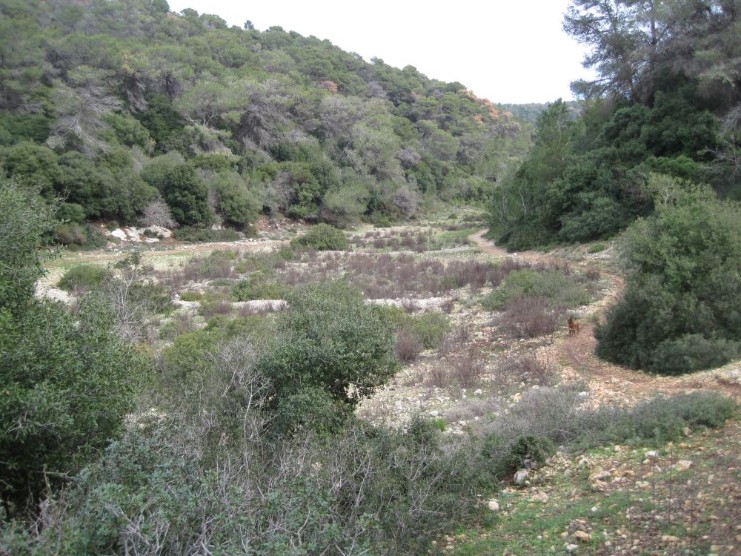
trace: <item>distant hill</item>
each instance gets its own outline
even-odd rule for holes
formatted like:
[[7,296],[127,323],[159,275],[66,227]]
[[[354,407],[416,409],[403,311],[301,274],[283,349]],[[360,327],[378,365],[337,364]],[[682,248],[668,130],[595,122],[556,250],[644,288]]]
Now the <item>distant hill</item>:
[[172,218],[183,226],[206,226],[216,222],[245,229],[260,212],[343,225],[360,219],[391,220],[415,215],[425,198],[481,203],[495,182],[525,153],[530,141],[520,122],[487,100],[476,98],[464,85],[430,79],[411,66],[399,70],[375,58],[370,64],[326,41],[273,27],[263,32],[229,26],[221,18],[188,10],[175,15],[164,0],[0,0],[3,39],[0,75],[0,166],[6,177],[37,186],[45,197],[65,197],[60,214],[71,228],[62,240],[74,239],[85,220],[98,219],[134,222],[146,215],[151,221]]
[[[539,116],[547,109],[550,103],[530,103],[518,104],[496,103],[495,105],[498,110],[509,114],[514,118],[535,126]],[[578,104],[575,100],[564,103],[571,108],[575,114],[578,108]]]

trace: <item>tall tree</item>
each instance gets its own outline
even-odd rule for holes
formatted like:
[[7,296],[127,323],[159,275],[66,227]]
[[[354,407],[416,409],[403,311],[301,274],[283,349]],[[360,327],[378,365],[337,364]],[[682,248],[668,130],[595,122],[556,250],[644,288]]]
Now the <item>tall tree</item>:
[[72,315],[59,303],[36,300],[33,295],[36,281],[42,274],[39,250],[43,236],[53,224],[50,210],[37,194],[12,182],[2,181],[0,186],[0,303],[0,382],[4,386],[0,402],[0,494],[7,519],[28,511],[35,512],[38,503],[84,464],[94,458],[123,428],[123,417],[133,409],[136,390],[148,364],[114,334],[109,313],[92,299],[82,303],[78,313]]
[[661,80],[672,75],[699,77],[715,87],[728,88],[728,92],[738,89],[740,70],[736,62],[741,54],[738,38],[738,16],[739,8],[737,0],[573,0],[564,19],[564,30],[592,49],[583,62],[586,67],[597,69],[598,77],[595,81],[580,81],[573,84],[575,92],[589,96],[609,95],[650,104]]

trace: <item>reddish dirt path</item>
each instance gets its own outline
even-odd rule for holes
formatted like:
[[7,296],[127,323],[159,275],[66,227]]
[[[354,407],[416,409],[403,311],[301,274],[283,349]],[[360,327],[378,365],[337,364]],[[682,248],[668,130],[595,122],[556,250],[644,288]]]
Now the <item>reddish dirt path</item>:
[[[548,349],[550,358],[558,363],[563,381],[583,381],[596,405],[604,402],[633,404],[642,399],[650,398],[661,392],[668,395],[697,390],[716,390],[741,402],[741,360],[720,368],[676,377],[659,376],[629,369],[600,360],[594,354],[596,343],[591,322],[582,319],[580,334],[570,337],[565,328],[556,338]],[[549,254],[530,251],[511,254],[483,237],[485,230],[468,237],[481,251],[496,257],[513,257],[535,263],[574,263]],[[609,280],[610,284],[604,297],[588,307],[588,312],[598,319],[602,318],[607,308],[617,300],[623,290],[624,282],[620,276],[602,271],[602,276]]]

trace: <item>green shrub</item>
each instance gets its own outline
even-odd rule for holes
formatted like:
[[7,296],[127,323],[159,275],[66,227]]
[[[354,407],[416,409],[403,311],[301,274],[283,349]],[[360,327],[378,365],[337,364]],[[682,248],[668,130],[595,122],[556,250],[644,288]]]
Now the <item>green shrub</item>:
[[361,293],[344,282],[324,282],[294,289],[286,298],[290,308],[278,316],[278,333],[272,346],[261,359],[258,366],[261,372],[271,380],[276,390],[276,401],[298,389],[310,386],[322,388],[339,401],[353,405],[391,378],[397,368],[398,363],[395,356],[393,331],[376,309],[365,304]]
[[679,417],[692,427],[718,428],[723,426],[727,420],[733,417],[737,409],[737,405],[733,399],[725,397],[715,392],[701,391],[687,394],[680,394],[671,398]]
[[231,294],[233,299],[237,301],[246,301],[264,299],[283,299],[291,289],[287,286],[262,272],[253,272],[249,277],[238,282],[233,288]]
[[349,249],[350,245],[346,235],[343,231],[328,224],[320,223],[313,227],[305,234],[292,240],[291,245],[294,246],[313,249],[321,251],[324,250],[345,250]]
[[287,436],[310,431],[321,436],[333,435],[338,433],[352,413],[348,406],[340,402],[323,389],[316,387],[305,387],[280,399],[270,425],[272,432],[282,436]]
[[741,299],[738,276],[741,268],[741,210],[737,204],[721,202],[708,190],[660,176],[652,176],[649,185],[659,189],[657,199],[661,203],[652,217],[636,222],[624,235],[622,252],[630,272],[622,299],[608,311],[606,322],[595,329],[597,355],[613,362],[662,374],[677,374],[719,366],[737,357],[741,352]]
[[723,426],[726,420],[733,417],[738,407],[734,400],[713,392],[699,391],[686,394],[681,394],[670,397],[661,396],[641,402],[631,409],[619,407],[604,407],[581,414],[575,425],[579,427],[571,443],[585,447],[594,447],[614,443],[650,444],[655,445],[682,438],[687,427],[694,429],[703,427],[716,428]]
[[60,222],[67,223],[67,222],[80,224],[84,222],[85,218],[85,211],[83,206],[75,203],[62,203],[59,207],[56,216]]
[[407,331],[422,344],[425,349],[431,349],[437,347],[443,339],[450,327],[450,321],[446,314],[439,312],[431,312],[418,315],[407,316],[401,326],[402,329]]
[[110,274],[109,269],[96,265],[85,264],[72,267],[63,275],[58,284],[58,287],[66,291],[88,291],[97,288]]
[[381,228],[387,228],[391,226],[391,221],[387,215],[378,212],[374,214],[372,220],[374,227]]
[[552,307],[573,307],[589,303],[591,297],[584,287],[572,275],[568,275],[558,270],[516,270],[508,274],[501,286],[485,297],[482,301],[482,306],[488,310],[501,310],[506,308],[511,301],[525,296],[542,298]]
[[165,349],[162,354],[161,367],[163,381],[169,384],[185,385],[196,381],[209,370],[208,358],[215,352],[217,344],[224,338],[225,334],[221,330],[213,329],[207,330],[201,330],[182,334],[176,337],[172,346]]
[[647,365],[648,369],[662,374],[675,375],[707,368],[719,367],[725,363],[738,357],[741,353],[741,343],[723,339],[713,339],[707,338],[701,334],[687,334],[677,338],[665,340],[656,346],[652,355],[652,361]]
[[[112,318],[106,307],[93,298],[85,298],[77,314],[70,314],[59,304],[47,302],[29,304],[18,319],[0,318],[0,371],[5,389],[3,402],[0,406],[0,452],[4,454],[2,499],[4,507],[13,514],[37,513],[37,504],[48,497],[51,489],[60,487],[68,477],[95,458],[124,429],[124,417],[133,410],[139,390],[149,374],[149,361],[121,340],[111,326]],[[17,423],[25,423],[21,430],[17,429]]]
[[510,449],[509,457],[507,462],[510,469],[517,469],[525,467],[537,467],[543,465],[549,457],[555,453],[555,446],[550,439],[529,435],[518,438]]
[[107,240],[104,235],[91,225],[87,224],[81,224],[74,222],[59,224],[54,230],[54,237],[55,241],[72,249],[83,247],[87,249],[93,249],[105,246]]
[[[258,435],[248,449],[235,446],[238,457],[224,451],[218,465],[207,464],[199,424],[213,420],[183,420],[180,414],[138,416],[139,427],[133,427],[82,474],[61,500],[50,499],[49,509],[59,527],[4,529],[0,543],[14,548],[13,553],[115,554],[128,552],[145,553],[155,544],[165,553],[191,553],[202,549],[203,535],[208,535],[210,551],[228,555],[242,551],[247,543],[254,554],[336,553],[417,554],[429,552],[431,541],[463,522],[475,522],[487,512],[479,497],[492,493],[498,485],[487,461],[474,444],[446,444],[438,429],[421,421],[406,433],[367,425],[353,420],[332,439],[308,433],[283,440]],[[237,440],[233,435],[218,450]]]

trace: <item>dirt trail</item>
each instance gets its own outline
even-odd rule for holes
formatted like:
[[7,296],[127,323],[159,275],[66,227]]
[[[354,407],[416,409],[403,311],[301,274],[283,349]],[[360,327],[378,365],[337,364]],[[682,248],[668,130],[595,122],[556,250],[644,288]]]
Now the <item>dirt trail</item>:
[[[719,369],[704,371],[678,377],[659,376],[629,369],[600,360],[594,354],[596,343],[591,322],[582,319],[580,334],[570,337],[565,327],[548,349],[550,358],[559,363],[562,379],[566,381],[582,381],[587,385],[595,405],[605,402],[633,404],[642,399],[649,398],[661,393],[668,395],[696,390],[716,390],[741,402],[741,360],[731,363]],[[515,254],[509,253],[483,237],[485,230],[468,237],[481,251],[496,257],[513,257],[535,263],[574,263],[550,254],[528,251]],[[595,316],[591,320],[596,320],[603,317],[607,308],[617,301],[625,284],[620,276],[602,271],[602,275],[609,283],[604,296],[585,309],[583,313]]]

